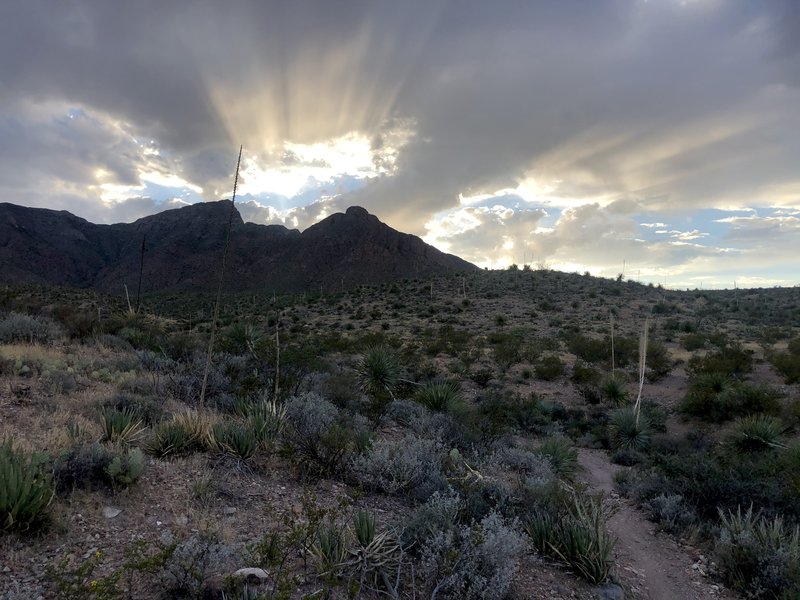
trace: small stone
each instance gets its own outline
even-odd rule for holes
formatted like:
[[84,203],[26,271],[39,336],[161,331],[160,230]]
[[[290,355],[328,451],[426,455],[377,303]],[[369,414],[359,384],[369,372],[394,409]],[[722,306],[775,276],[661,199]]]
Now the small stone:
[[269,577],[268,573],[264,570],[260,568],[254,568],[242,568],[236,571],[231,575],[235,578],[242,578],[248,582],[259,583],[268,579]]
[[624,591],[619,585],[611,583],[606,584],[595,588],[597,596],[600,600],[624,600],[625,596]]
[[223,514],[228,515],[232,515],[236,513],[237,511],[238,510],[234,507],[227,506],[223,508]]
[[103,508],[103,514],[107,519],[111,519],[117,517],[122,511],[121,509],[114,507],[107,506]]
[[180,515],[175,518],[175,523],[180,526],[186,526],[188,523],[188,517],[185,515]]

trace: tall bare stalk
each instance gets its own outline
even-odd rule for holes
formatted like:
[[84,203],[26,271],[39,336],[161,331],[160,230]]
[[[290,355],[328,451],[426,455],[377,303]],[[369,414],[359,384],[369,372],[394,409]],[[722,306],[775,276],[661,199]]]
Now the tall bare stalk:
[[637,398],[634,405],[634,410],[636,417],[636,423],[638,426],[641,408],[641,401],[646,369],[646,359],[648,343],[649,323],[649,317],[645,319],[643,331],[640,337],[639,352],[639,388]]
[[613,378],[615,374],[615,353],[614,330],[614,320],[613,313],[610,313],[610,320],[611,342],[611,373]]
[[221,300],[224,278],[225,267],[230,243],[232,224],[235,208],[235,202],[242,151],[243,147],[240,146],[236,169],[232,196],[227,227],[226,238],[220,270],[216,300],[212,320],[209,342],[199,402],[202,407],[205,403],[205,396],[212,355]]

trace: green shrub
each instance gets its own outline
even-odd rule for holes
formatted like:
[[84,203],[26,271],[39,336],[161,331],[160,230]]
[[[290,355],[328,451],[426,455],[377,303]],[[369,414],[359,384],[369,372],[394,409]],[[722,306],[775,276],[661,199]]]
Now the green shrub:
[[738,343],[727,343],[713,351],[709,352],[704,356],[693,356],[688,362],[688,372],[692,375],[698,375],[704,373],[716,373],[727,376],[741,377],[752,370],[752,353],[746,350]]
[[775,368],[784,378],[785,384],[792,384],[800,382],[800,353],[794,352],[792,353],[774,353],[769,358]]
[[12,439],[5,440],[0,447],[0,530],[27,530],[42,525],[46,520],[46,510],[55,494],[51,475],[46,468],[44,457],[35,455],[28,456],[21,450],[14,450]]
[[166,458],[170,456],[176,456],[190,452],[194,446],[192,438],[189,434],[184,426],[173,421],[163,421],[152,428],[151,435],[145,447],[148,453],[158,458]]
[[113,452],[99,443],[84,444],[79,442],[73,444],[70,448],[60,454],[54,461],[54,477],[58,494],[68,493],[77,488],[96,488],[105,486],[108,482],[107,469],[113,458]]
[[252,432],[259,445],[263,450],[267,450],[271,449],[274,443],[280,436],[284,429],[286,418],[286,407],[278,404],[274,401],[264,400],[250,406],[244,415],[248,427]]
[[710,374],[692,379],[686,395],[681,402],[680,409],[685,413],[707,421],[717,423],[756,413],[776,413],[780,406],[774,391],[767,387],[745,382],[741,383],[735,382],[720,374]]
[[623,408],[615,411],[611,414],[608,425],[608,432],[610,444],[613,449],[628,449],[640,451],[644,450],[650,445],[650,428],[649,423],[645,415],[641,414],[637,416],[633,409]]
[[780,517],[768,519],[754,512],[752,506],[744,514],[739,506],[735,512],[719,510],[721,526],[715,549],[718,564],[724,579],[730,586],[752,598],[762,599],[797,598],[800,594],[800,529],[788,527]]
[[554,381],[563,375],[565,367],[563,362],[558,356],[551,354],[547,354],[540,358],[534,368],[537,378],[547,381]]

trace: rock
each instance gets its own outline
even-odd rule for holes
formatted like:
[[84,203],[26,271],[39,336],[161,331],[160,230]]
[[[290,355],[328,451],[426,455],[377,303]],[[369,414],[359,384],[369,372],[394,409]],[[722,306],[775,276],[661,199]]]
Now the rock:
[[266,581],[269,576],[267,572],[260,568],[249,568],[242,568],[236,571],[232,575],[233,578],[242,578],[249,583],[260,583]]
[[111,519],[117,517],[122,511],[121,509],[107,506],[103,508],[103,514],[107,519]]
[[624,591],[618,584],[608,583],[601,586],[599,586],[594,590],[597,598],[600,600],[624,600],[625,596]]
[[227,506],[223,508],[223,514],[226,515],[232,515],[236,513],[238,508]]
[[175,523],[180,526],[186,526],[188,523],[188,517],[185,515],[180,515],[175,518]]

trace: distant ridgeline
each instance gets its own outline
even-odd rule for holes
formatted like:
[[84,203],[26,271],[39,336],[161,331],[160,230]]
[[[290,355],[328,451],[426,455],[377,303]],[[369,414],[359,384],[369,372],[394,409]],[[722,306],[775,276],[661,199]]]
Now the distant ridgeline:
[[[52,284],[96,289],[113,295],[124,293],[124,285],[134,291],[139,279],[143,238],[145,242],[141,289],[145,292],[210,290],[216,286],[230,211],[230,200],[195,204],[146,217],[129,224],[96,225],[65,211],[30,208],[0,202],[0,283]],[[277,225],[260,225],[244,222],[235,210],[224,288],[229,291],[268,290],[287,292],[320,289],[333,289],[462,271],[478,270],[476,266],[452,255],[441,252],[415,236],[396,231],[360,207],[351,207],[344,213],[335,213],[302,232]]]

